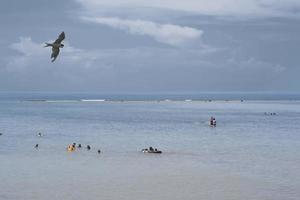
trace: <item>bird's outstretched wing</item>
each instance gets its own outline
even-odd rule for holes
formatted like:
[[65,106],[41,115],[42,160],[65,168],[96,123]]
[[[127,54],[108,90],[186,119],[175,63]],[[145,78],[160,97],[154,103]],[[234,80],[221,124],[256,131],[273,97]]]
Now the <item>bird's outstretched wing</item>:
[[65,38],[65,34],[63,31],[59,36],[54,43],[55,44],[60,44]]
[[53,58],[51,62],[54,62],[59,54],[59,50],[60,52],[59,48],[57,48],[53,47],[52,50],[51,58]]

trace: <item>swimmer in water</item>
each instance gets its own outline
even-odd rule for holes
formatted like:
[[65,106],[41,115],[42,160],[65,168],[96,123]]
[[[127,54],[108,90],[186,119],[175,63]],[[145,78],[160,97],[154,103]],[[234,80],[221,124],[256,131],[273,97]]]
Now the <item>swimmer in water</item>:
[[147,148],[146,149],[142,149],[142,152],[145,153],[149,152]]
[[152,152],[154,151],[153,147],[149,147],[149,151]]
[[97,152],[98,152],[99,155],[101,152],[100,148]]
[[90,150],[91,149],[90,145],[87,145],[87,150]]
[[35,146],[36,150],[39,146],[39,144],[36,144]]

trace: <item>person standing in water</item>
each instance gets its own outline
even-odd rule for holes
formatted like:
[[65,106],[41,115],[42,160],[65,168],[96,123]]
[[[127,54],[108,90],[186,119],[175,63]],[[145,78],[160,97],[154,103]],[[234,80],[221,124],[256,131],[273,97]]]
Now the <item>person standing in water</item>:
[[211,127],[212,126],[216,126],[216,119],[213,117],[211,117],[210,122]]

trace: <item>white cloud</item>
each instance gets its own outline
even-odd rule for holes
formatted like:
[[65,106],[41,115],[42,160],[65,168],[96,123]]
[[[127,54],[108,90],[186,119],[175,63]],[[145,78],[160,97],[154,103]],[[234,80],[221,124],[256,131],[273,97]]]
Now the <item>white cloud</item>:
[[30,37],[20,37],[19,40],[21,41],[12,44],[11,43],[10,48],[15,50],[27,57],[40,55],[45,54],[49,51],[48,50],[44,48],[42,48],[43,44],[34,43]]
[[275,64],[259,60],[258,60],[253,57],[251,57],[245,60],[236,60],[235,58],[231,58],[227,60],[229,66],[236,70],[254,70],[262,72],[260,73],[265,72],[262,74],[276,74],[284,72],[287,68],[279,64]]
[[118,29],[126,31],[131,34],[138,35],[144,35],[152,37],[159,42],[164,43],[175,46],[181,46],[200,38],[203,33],[203,31],[193,28],[185,26],[181,26],[170,24],[161,24],[150,21],[138,20],[134,20],[122,19],[114,17],[82,17],[83,20],[100,24],[109,26]]
[[[300,0],[238,0],[215,0],[211,1],[203,0],[150,0],[126,0],[126,3],[122,0],[104,0],[100,1],[96,0],[75,0],[80,3],[86,8],[91,11],[94,11],[105,8],[110,9],[124,7],[128,8],[143,7],[148,7],[166,9],[182,11],[187,12],[191,12],[197,14],[213,15],[220,16],[224,15],[231,16],[251,16],[256,17],[271,16],[269,17],[280,16],[290,17],[299,16],[299,12],[296,11],[300,9]],[[126,12],[126,9],[123,10]]]
[[[12,70],[18,68],[18,70],[25,67],[30,66],[30,64],[34,63],[38,63],[42,61],[45,63],[51,64],[51,58],[50,60],[51,52],[51,48],[44,48],[45,43],[37,43],[33,41],[30,37],[20,37],[18,42],[14,43],[10,45],[10,48],[17,51],[21,55],[12,56],[9,61],[7,65],[7,69]],[[72,62],[78,61],[83,59],[83,55],[85,55],[85,52],[83,50],[72,47],[67,41],[64,42],[65,46],[62,50],[61,48],[60,54],[58,58],[55,62],[61,62],[58,60],[63,60],[63,62]]]

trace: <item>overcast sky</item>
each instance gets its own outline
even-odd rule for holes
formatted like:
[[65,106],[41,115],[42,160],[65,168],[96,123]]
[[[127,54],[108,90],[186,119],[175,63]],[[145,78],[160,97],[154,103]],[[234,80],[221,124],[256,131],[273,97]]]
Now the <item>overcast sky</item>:
[[[300,92],[300,0],[211,0],[100,0],[0,0],[0,90],[9,91],[54,91],[119,93],[194,92],[221,91],[261,91]],[[66,33],[65,45],[56,61],[52,64],[50,59],[51,48],[43,48],[43,42],[54,41],[62,30]]]

